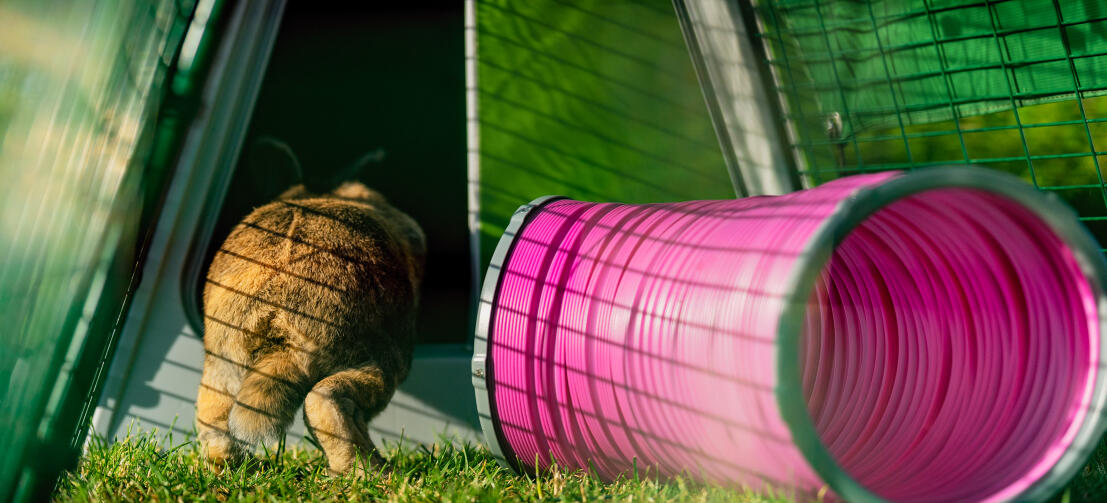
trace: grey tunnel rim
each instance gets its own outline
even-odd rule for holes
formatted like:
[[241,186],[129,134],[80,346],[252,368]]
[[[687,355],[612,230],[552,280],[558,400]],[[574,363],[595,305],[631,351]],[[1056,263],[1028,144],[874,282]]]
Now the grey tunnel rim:
[[494,363],[489,356],[490,341],[493,331],[492,307],[496,304],[500,292],[501,274],[506,261],[510,255],[518,236],[540,208],[554,201],[568,199],[564,196],[548,195],[538,198],[518,208],[513,214],[494,251],[481,286],[473,349],[472,373],[474,377],[474,389],[481,429],[487,445],[499,464],[518,473],[522,473],[521,467],[516,462],[514,454],[509,444],[504,441],[494,400],[494,382],[491,378]]
[[[1011,199],[1027,208],[1053,231],[1069,248],[1095,297],[1100,334],[1099,360],[1107,359],[1107,346],[1103,343],[1107,333],[1107,263],[1094,239],[1080,223],[1075,212],[1051,194],[1042,193],[1014,176],[982,168],[950,165],[910,171],[873,186],[863,187],[839,203],[833,214],[824,221],[812,235],[793,268],[777,331],[777,377],[776,400],[797,448],[823,481],[838,495],[848,501],[884,501],[850,476],[834,459],[819,438],[803,398],[797,354],[808,298],[818,276],[828,261],[832,252],[853,229],[882,208],[902,198],[929,190],[949,188],[966,188],[986,191]],[[1100,370],[1096,374],[1091,403],[1072,443],[1050,469],[1016,496],[1017,500],[1045,500],[1061,488],[1082,468],[1107,424],[1103,412],[1107,399],[1107,372]]]

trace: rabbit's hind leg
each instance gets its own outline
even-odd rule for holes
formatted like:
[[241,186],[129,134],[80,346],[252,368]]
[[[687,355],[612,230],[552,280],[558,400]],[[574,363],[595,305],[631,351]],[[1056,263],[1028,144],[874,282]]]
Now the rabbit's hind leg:
[[200,387],[198,391],[196,417],[196,426],[204,457],[212,468],[219,471],[226,465],[236,463],[244,457],[246,447],[232,438],[228,426],[228,417],[234,403],[234,397],[240,385],[242,372],[240,368],[223,355],[215,354],[209,349],[206,354]]
[[270,445],[275,445],[292,421],[295,410],[303,401],[312,381],[300,364],[296,350],[289,348],[280,348],[261,357],[248,369],[228,416],[228,430],[237,442],[252,446],[260,442]]
[[305,399],[304,414],[306,426],[325,452],[331,474],[343,474],[357,467],[383,468],[384,460],[377,451],[368,434],[368,422],[385,408],[395,390],[395,384],[384,376],[382,370],[373,363],[338,372],[318,382]]

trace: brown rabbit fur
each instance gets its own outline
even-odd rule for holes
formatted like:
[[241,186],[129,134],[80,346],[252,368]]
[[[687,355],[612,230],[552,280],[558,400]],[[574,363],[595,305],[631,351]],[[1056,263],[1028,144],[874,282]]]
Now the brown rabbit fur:
[[367,433],[368,421],[383,409],[410,370],[415,335],[414,324],[425,254],[425,236],[413,219],[388,204],[382,196],[359,183],[348,182],[328,194],[316,195],[297,185],[274,201],[253,211],[231,233],[210,264],[204,291],[205,333],[205,362],[197,403],[197,429],[206,459],[217,469],[242,459],[259,441],[273,445],[292,421],[295,409],[303,402],[305,423],[325,453],[331,473],[343,473],[366,461],[379,467],[381,459]]

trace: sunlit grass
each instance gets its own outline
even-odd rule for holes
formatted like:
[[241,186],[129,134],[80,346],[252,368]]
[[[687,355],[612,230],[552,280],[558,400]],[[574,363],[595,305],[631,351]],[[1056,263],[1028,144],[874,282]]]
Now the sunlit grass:
[[168,439],[145,433],[110,445],[100,438],[94,439],[78,467],[60,480],[53,499],[60,501],[371,501],[632,501],[651,502],[684,501],[766,502],[791,501],[791,496],[705,486],[683,478],[665,481],[630,476],[607,484],[584,472],[555,469],[536,477],[516,474],[498,465],[486,448],[472,445],[455,446],[445,442],[431,446],[392,446],[384,450],[392,473],[365,473],[361,476],[328,477],[322,455],[314,449],[290,449],[280,454],[259,457],[218,476],[203,465],[196,442],[167,450]]
[[[336,500],[405,502],[412,501],[593,501],[660,502],[675,501],[760,503],[794,501],[789,491],[759,492],[706,486],[685,478],[662,481],[632,475],[607,484],[582,471],[555,469],[538,476],[517,475],[499,465],[484,446],[456,445],[444,442],[432,446],[392,445],[385,449],[391,473],[363,472],[361,476],[327,476],[324,457],[315,449],[291,448],[279,454],[263,455],[222,474],[216,474],[203,465],[195,441],[167,450],[171,438],[149,433],[131,436],[112,445],[96,437],[75,470],[63,476],[53,497],[57,501],[324,501]],[[1107,501],[1107,446],[1101,443],[1084,469],[1054,501]]]

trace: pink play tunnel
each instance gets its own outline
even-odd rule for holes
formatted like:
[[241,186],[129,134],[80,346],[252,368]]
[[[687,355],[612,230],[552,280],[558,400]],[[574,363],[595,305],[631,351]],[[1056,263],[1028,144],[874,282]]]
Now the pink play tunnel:
[[556,465],[589,470],[608,480],[633,471],[663,477],[681,474],[711,483],[778,488],[802,499],[828,492],[851,501],[949,501],[1042,500],[1054,494],[1080,469],[1103,432],[1105,388],[1101,372],[1107,268],[1099,248],[1066,206],[1010,176],[973,167],[857,175],[784,196],[635,205],[542,198],[516,212],[495,253],[483,286],[473,367],[482,426],[492,449],[506,463],[525,472]]

